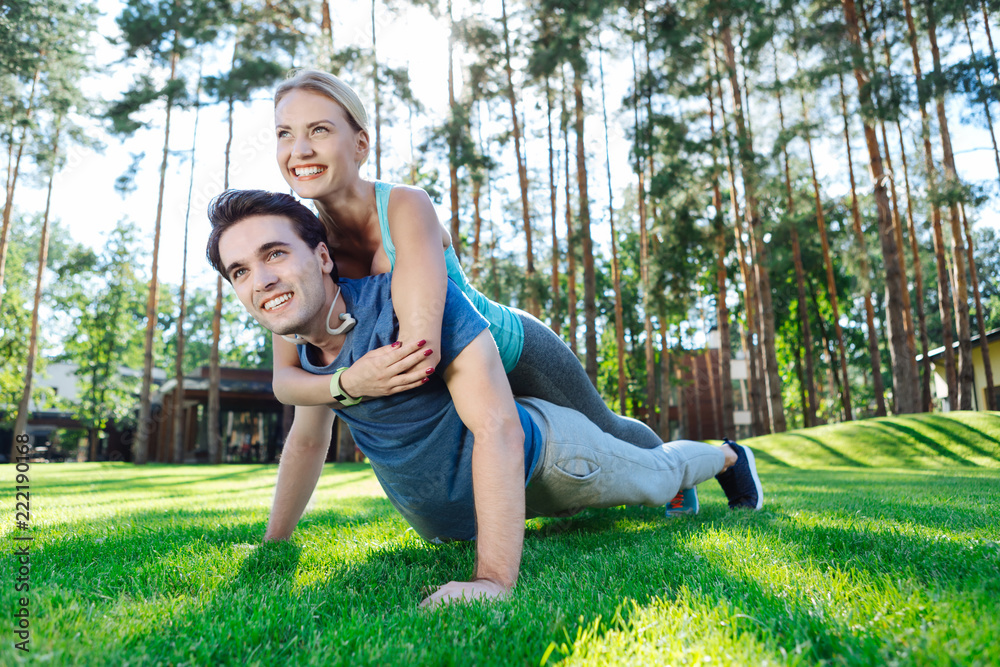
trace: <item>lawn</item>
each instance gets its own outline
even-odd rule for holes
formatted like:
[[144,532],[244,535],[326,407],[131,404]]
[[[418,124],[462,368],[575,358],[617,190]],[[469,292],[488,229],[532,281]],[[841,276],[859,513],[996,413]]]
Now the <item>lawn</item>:
[[[1000,413],[953,413],[830,426],[746,441],[758,452],[767,501],[762,512],[729,512],[717,483],[703,484],[700,516],[667,521],[659,508],[625,508],[587,512],[567,520],[535,520],[528,523],[521,577],[515,596],[499,604],[480,603],[428,612],[415,608],[427,588],[470,573],[474,554],[470,544],[427,546],[396,516],[365,464],[327,466],[310,509],[290,543],[260,547],[276,471],[275,466],[133,466],[126,464],[34,464],[31,469],[30,654],[15,651],[12,624],[5,623],[0,664],[103,665],[569,664],[1000,665]],[[17,609],[14,527],[13,466],[4,475],[2,604],[9,620]]]

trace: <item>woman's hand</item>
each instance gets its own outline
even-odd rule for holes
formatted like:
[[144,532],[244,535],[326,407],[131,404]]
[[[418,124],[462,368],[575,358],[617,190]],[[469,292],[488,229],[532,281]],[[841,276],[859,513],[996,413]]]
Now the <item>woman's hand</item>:
[[340,386],[350,397],[377,397],[391,395],[418,387],[427,381],[436,369],[435,365],[440,358],[440,353],[423,347],[427,341],[421,340],[416,342],[406,343],[398,341],[390,345],[372,350],[353,363],[340,377]]

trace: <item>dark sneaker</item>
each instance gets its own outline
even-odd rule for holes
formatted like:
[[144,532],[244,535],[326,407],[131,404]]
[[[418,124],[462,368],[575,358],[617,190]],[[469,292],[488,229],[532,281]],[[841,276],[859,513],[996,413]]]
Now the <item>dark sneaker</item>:
[[680,516],[694,515],[699,512],[700,507],[696,487],[680,491],[666,507],[666,514],[667,518],[672,518]]
[[730,510],[743,507],[758,510],[763,506],[763,494],[761,485],[757,472],[755,460],[753,453],[749,447],[738,444],[727,439],[723,444],[728,444],[737,453],[737,461],[731,468],[715,476],[728,498]]

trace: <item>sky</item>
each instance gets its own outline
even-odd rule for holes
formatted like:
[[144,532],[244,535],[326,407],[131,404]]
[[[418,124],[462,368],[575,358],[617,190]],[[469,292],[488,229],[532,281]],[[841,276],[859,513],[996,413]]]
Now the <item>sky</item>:
[[[103,138],[103,151],[72,147],[66,166],[55,178],[52,213],[77,242],[96,245],[122,218],[136,222],[152,246],[163,136],[163,106],[144,114],[150,126],[123,140],[110,135],[95,121],[90,135]],[[396,67],[408,64],[414,91],[426,110],[415,129],[420,134],[428,122],[440,122],[447,109],[447,32],[424,10],[409,10],[403,13],[379,12],[378,36],[381,59]],[[223,189],[223,157],[227,131],[224,107],[203,107],[199,118],[189,237],[189,282],[210,286],[215,280],[203,255],[209,227],[204,213],[209,199]],[[273,108],[269,91],[260,91],[252,103],[237,106],[230,187],[288,191],[274,161]],[[181,111],[173,114],[163,214],[159,276],[162,281],[179,284],[190,167],[194,111]],[[620,105],[632,76],[630,62],[605,60],[609,107],[612,180],[617,205],[632,177],[624,128],[631,124],[631,114]],[[119,0],[98,0],[103,15],[93,39],[99,73],[85,87],[108,102],[122,93],[134,74],[121,64],[121,49],[109,41],[118,33],[114,20],[121,8]],[[953,138],[960,174],[967,180],[990,183],[996,193],[996,169],[986,131],[952,122]],[[592,179],[590,190],[596,223],[593,234],[598,245],[608,245],[605,216],[595,212],[607,210],[604,140],[598,107],[588,121],[587,141]],[[335,2],[334,39],[338,46],[371,44],[370,4],[366,1],[350,0]],[[839,134],[831,130],[829,138],[816,142],[818,169],[827,194],[837,196],[848,192],[842,144]],[[404,121],[384,128],[383,178],[390,178],[409,158],[411,145],[405,111],[394,116]],[[21,181],[14,202],[19,211],[44,211],[45,188]],[[145,153],[135,183],[135,191],[122,198],[113,186],[138,153]],[[858,183],[866,183],[866,155],[860,132],[852,139]],[[482,3],[456,2],[456,14],[474,10],[499,17],[499,0]],[[529,138],[529,165],[537,169],[546,163],[544,138]],[[1000,215],[994,206],[980,211],[980,223],[1000,227]],[[760,127],[757,131],[760,151],[775,128]],[[960,57],[962,42],[941,45],[944,52]],[[498,220],[504,215],[498,195],[491,214]],[[451,216],[444,204],[437,207],[442,221]],[[204,65],[206,73],[221,65],[208,59]],[[541,231],[546,228],[548,216],[544,211],[538,223]],[[374,178],[373,158],[366,166],[368,178]],[[908,156],[912,163],[922,158],[910,148]],[[496,127],[506,127],[502,117],[493,120]],[[951,107],[953,121],[958,119],[960,109]],[[456,63],[461,88],[461,62]],[[591,87],[590,100],[599,99]]]

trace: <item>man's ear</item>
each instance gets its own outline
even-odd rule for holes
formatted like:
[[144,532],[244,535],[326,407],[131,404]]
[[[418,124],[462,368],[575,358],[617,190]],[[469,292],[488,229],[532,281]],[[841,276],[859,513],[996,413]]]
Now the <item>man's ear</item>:
[[325,274],[330,274],[334,268],[335,264],[331,254],[325,242],[320,242],[315,249],[315,251],[320,262],[322,271]]

